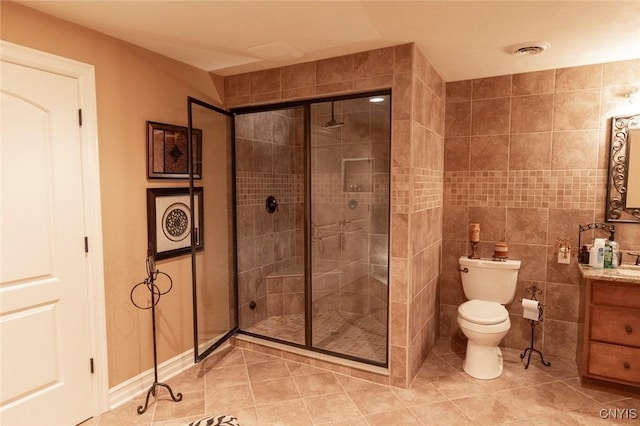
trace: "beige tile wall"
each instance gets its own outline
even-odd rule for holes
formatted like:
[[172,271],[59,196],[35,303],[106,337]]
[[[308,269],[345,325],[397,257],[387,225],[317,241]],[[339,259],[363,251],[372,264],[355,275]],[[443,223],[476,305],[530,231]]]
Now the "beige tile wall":
[[234,76],[225,77],[225,105],[229,107],[360,92],[385,88],[392,88],[391,197],[391,272],[389,314],[390,320],[389,377],[383,376],[374,379],[380,382],[406,387],[435,341],[438,329],[437,282],[438,278],[442,232],[442,185],[445,84],[423,55],[412,43],[323,60]]
[[[270,274],[284,269],[296,263],[296,242],[298,233],[295,206],[303,201],[303,194],[298,183],[302,178],[295,165],[299,134],[296,130],[296,111],[291,109],[239,115],[236,120],[236,193],[238,232],[238,291],[240,327],[249,327],[268,316],[282,315],[284,310],[283,304],[267,292],[266,277]],[[277,213],[269,214],[265,208],[265,199],[272,194],[279,203]],[[251,302],[256,302],[255,310],[250,308]]]
[[[438,334],[438,307],[437,298],[442,236],[442,212],[444,128],[444,82],[419,50],[415,48],[414,55],[412,118],[410,123],[411,135],[409,179],[409,212],[408,217],[407,252],[410,263],[409,267],[408,316],[409,364],[407,369],[409,378],[413,378],[432,347]],[[395,216],[400,216],[399,211]]]
[[[387,277],[388,239],[390,124],[390,103],[372,104],[366,97],[341,101],[317,103],[311,105],[311,171],[312,223],[318,227],[313,230],[312,251],[313,262],[323,268],[329,267],[338,270],[339,274],[321,275],[313,274],[313,296],[314,312],[318,309],[338,310],[371,316],[386,326],[387,320],[387,278],[381,282],[373,276]],[[323,126],[331,117],[332,104],[336,121],[345,123],[343,127],[326,130]],[[337,280],[331,291],[327,291],[327,282],[332,275]],[[349,188],[349,184],[360,186],[357,190]],[[350,201],[356,201],[356,206],[350,206]]]
[[[603,220],[611,117],[639,112],[624,96],[632,86],[640,86],[640,60],[635,60],[447,83],[444,161],[443,267],[441,272],[440,329],[442,335],[460,338],[456,322],[457,306],[464,301],[457,265],[457,258],[467,253],[467,223],[478,222],[481,226],[480,255],[491,255],[494,241],[509,242],[510,257],[523,260],[515,301],[525,296],[524,289],[533,284],[541,288],[546,305],[545,319],[537,331],[536,344],[547,354],[571,359],[575,357],[578,325],[579,273],[574,256],[571,265],[558,264],[553,250],[557,237],[568,237],[576,247],[579,225]],[[512,328],[504,342],[505,346],[523,349],[529,345],[530,329],[517,302],[510,305]],[[640,224],[619,224],[615,237],[623,249],[640,249]],[[594,236],[582,234],[589,239]]]

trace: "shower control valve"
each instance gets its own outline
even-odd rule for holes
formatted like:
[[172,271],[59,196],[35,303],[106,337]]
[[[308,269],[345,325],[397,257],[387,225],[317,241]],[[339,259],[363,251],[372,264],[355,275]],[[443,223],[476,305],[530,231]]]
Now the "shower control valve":
[[267,212],[271,214],[277,211],[278,207],[278,203],[274,196],[268,196],[266,200],[266,204],[265,204]]

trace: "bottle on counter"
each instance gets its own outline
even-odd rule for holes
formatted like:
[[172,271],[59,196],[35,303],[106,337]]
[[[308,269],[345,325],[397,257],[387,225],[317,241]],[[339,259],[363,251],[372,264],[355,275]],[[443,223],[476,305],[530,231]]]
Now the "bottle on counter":
[[600,269],[604,267],[604,260],[605,238],[596,238],[593,245],[590,250],[589,261],[590,261],[589,265],[596,269]]
[[578,259],[579,263],[584,264],[589,264],[589,249],[587,245],[583,245],[580,249],[578,256]]
[[609,269],[614,267],[612,265],[613,261],[613,249],[611,243],[613,243],[609,240],[605,240],[605,244],[603,262],[603,267]]
[[615,242],[616,241],[611,241],[612,257],[611,267],[613,268],[617,268],[620,266],[622,254],[620,250],[619,249],[619,243]]

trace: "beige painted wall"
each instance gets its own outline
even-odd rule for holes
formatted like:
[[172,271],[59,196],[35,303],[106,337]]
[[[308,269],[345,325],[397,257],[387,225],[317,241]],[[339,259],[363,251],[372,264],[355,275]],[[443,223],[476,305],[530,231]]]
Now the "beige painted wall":
[[[220,106],[222,98],[222,81],[205,72],[118,40],[35,11],[20,5],[3,1],[1,5],[1,38],[7,41],[94,65],[96,76],[101,190],[103,226],[106,305],[110,388],[152,367],[150,312],[135,309],[129,301],[130,288],[145,277],[144,259],[147,245],[146,210],[146,187],[187,186],[187,181],[146,181],[146,120],[182,125],[187,125],[186,97],[192,96]],[[174,289],[161,300],[158,311],[158,355],[161,362],[192,348],[192,311],[190,257],[184,256],[176,259],[159,262],[158,267],[174,277]]]

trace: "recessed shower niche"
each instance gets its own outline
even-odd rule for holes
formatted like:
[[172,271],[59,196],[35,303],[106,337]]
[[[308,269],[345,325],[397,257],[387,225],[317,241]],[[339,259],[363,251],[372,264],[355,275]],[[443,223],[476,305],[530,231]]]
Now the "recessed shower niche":
[[372,170],[373,158],[363,158],[361,159],[343,159],[342,175],[343,185],[343,192],[372,192],[372,187],[373,175]]
[[[388,366],[387,344],[389,261],[390,93],[386,91],[366,94],[235,109],[235,196],[239,327],[241,333],[281,343],[381,366]],[[270,214],[265,207],[265,199],[271,195],[278,200],[278,209]],[[384,97],[384,102],[373,103],[368,100],[375,95]]]

